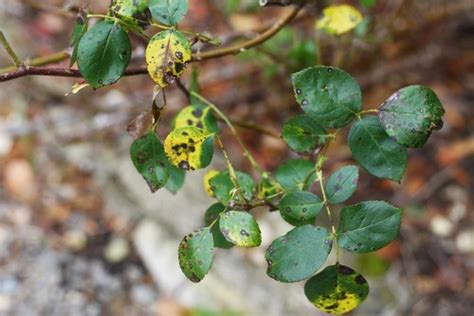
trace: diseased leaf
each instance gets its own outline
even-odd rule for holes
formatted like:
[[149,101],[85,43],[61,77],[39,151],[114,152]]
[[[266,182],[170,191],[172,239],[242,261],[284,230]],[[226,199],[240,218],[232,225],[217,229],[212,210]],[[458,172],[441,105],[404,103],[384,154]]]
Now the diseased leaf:
[[291,119],[285,123],[282,129],[282,134],[283,138],[290,148],[297,153],[309,154],[320,144],[325,142],[326,130],[320,126],[315,119],[308,115],[300,115]]
[[[210,185],[210,189],[215,195],[215,196],[221,203],[226,204],[232,199],[241,200],[241,194],[235,191],[236,189],[231,179],[228,171],[220,172],[220,173],[209,180]],[[253,192],[255,188],[255,183],[251,176],[245,173],[236,170],[237,182],[242,194],[246,201],[250,201],[253,196]]]
[[407,147],[420,147],[425,144],[433,129],[440,129],[443,125],[442,119],[444,114],[444,110],[440,101],[434,92],[430,89],[423,86],[416,85],[403,88],[398,91],[385,101],[380,108],[379,118],[387,134],[395,139],[398,143]]
[[165,153],[172,165],[185,170],[195,170],[207,167],[210,163],[212,159],[214,148],[213,144],[214,140],[212,135],[207,133],[202,130],[195,127],[186,127],[173,130],[166,138],[164,144]]
[[292,225],[297,226],[314,223],[316,217],[319,213],[322,208],[323,204],[319,197],[310,192],[302,191],[292,191],[284,196],[281,200],[279,206],[281,215],[284,220]]
[[84,35],[87,31],[88,27],[88,16],[87,18],[88,10],[85,6],[79,9],[78,14],[75,19],[73,31],[70,42],[70,45],[73,49],[70,60],[70,67],[73,66],[77,59],[78,46],[79,42]]
[[296,100],[301,106],[304,112],[314,117],[322,127],[333,128],[339,128],[347,125],[355,118],[357,113],[361,110],[362,98],[360,87],[354,78],[342,70],[337,68],[324,66],[317,66],[303,70],[292,75],[292,79]]
[[205,225],[208,226],[212,225],[210,229],[213,236],[214,246],[218,248],[228,249],[234,246],[233,244],[225,239],[220,230],[219,218],[220,214],[224,212],[226,208],[223,204],[219,203],[215,203],[206,210],[204,218]]
[[166,184],[166,189],[172,193],[175,194],[180,190],[184,183],[186,174],[184,170],[176,167],[170,164],[170,176]]
[[163,88],[175,82],[182,74],[188,63],[191,59],[191,49],[190,44],[184,34],[179,31],[174,29],[163,31],[154,35],[149,42],[146,51],[146,58],[147,68],[150,75],[154,82]]
[[333,5],[328,7],[323,10],[323,17],[317,21],[316,26],[317,29],[321,29],[330,34],[339,35],[343,34],[356,28],[359,23],[362,22],[363,18],[362,14],[358,10],[352,6],[345,4],[340,5]]
[[214,249],[213,238],[209,228],[207,227],[195,231],[192,233],[184,237],[179,246],[178,253],[179,264],[182,271],[189,280],[196,283],[201,281],[209,271],[214,257]]
[[215,188],[213,188],[210,182],[211,179],[215,176],[219,174],[219,171],[217,170],[212,169],[207,172],[204,177],[203,182],[205,190],[210,197],[215,197],[215,192],[214,194]]
[[174,123],[174,128],[180,128],[189,126],[193,126],[204,130],[209,133],[214,133],[218,131],[217,121],[213,115],[210,107],[204,107],[197,105],[192,105],[184,108],[179,112],[175,118]]
[[369,287],[367,282],[363,276],[349,267],[338,264],[326,267],[323,271],[314,276],[306,282],[304,290],[307,298],[313,305],[327,313],[340,315],[347,313],[359,306],[367,297],[369,292]]
[[357,166],[345,166],[335,171],[330,177],[326,185],[326,192],[327,198],[329,203],[334,204],[342,203],[343,202],[350,198],[355,191],[357,187],[357,183],[359,178],[359,174]]
[[235,245],[242,247],[258,247],[261,243],[261,233],[258,225],[252,215],[246,212],[238,211],[228,211],[220,215],[219,224],[221,233],[227,240]]
[[150,7],[151,13],[154,19],[162,23],[169,25],[175,25],[187,14],[188,8],[188,0],[150,0]]
[[80,73],[84,78],[93,88],[97,88],[114,83],[122,77],[129,63],[131,56],[131,45],[127,33],[122,29],[120,25],[107,20],[105,20],[96,24],[90,29],[86,33],[81,39],[78,45],[78,49],[77,60]]
[[134,141],[130,149],[130,153],[132,161],[136,169],[143,177],[149,186],[151,191],[155,192],[166,185],[170,175],[170,169],[171,167],[165,155],[162,144],[156,136],[154,132],[150,132]]
[[[314,165],[311,161],[302,159],[293,159],[286,162],[279,166],[275,173],[276,179],[284,189],[299,188],[306,190],[310,187],[316,177]],[[303,183],[311,172],[315,173],[309,179],[305,186]]]
[[303,280],[310,276],[320,268],[326,260],[330,252],[332,245],[331,237],[328,231],[324,228],[311,225],[298,226],[285,235],[278,238],[273,241],[266,251],[265,257],[268,265],[267,270],[267,275],[278,281],[285,282],[295,282]]
[[132,27],[138,27],[143,28],[149,25],[149,21],[151,18],[151,14],[149,8],[148,9],[149,0],[114,0],[110,7],[110,12],[121,20]]
[[400,145],[387,135],[377,117],[366,117],[354,124],[351,129],[348,138],[348,142],[353,155],[356,161],[367,171],[371,174],[379,178],[384,178],[396,181],[400,181],[405,171],[407,163],[407,152],[406,148]]
[[341,214],[340,225],[338,231],[338,240],[339,246],[349,251],[359,253],[364,253],[377,250],[382,248],[395,239],[399,232],[401,223],[402,210],[382,201],[367,201],[343,208]]

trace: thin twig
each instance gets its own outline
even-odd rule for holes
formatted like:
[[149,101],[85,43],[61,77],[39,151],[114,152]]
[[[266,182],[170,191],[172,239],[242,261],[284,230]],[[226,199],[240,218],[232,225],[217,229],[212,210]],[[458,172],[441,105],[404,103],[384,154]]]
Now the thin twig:
[[[32,66],[42,66],[54,63],[60,62],[69,58],[69,53],[68,55],[67,50],[61,50],[61,51],[42,57],[35,58],[31,60],[26,60],[22,63],[25,65]],[[0,74],[2,74],[10,72],[15,71],[17,67],[13,65],[4,68],[0,68]]]
[[[260,125],[256,124],[257,123],[243,121],[241,120],[229,119],[232,124],[241,128],[249,129],[266,135],[274,138],[281,139],[280,134],[277,132]],[[217,117],[220,121],[224,122],[223,118]]]
[[22,63],[18,56],[16,54],[2,31],[0,31],[0,42],[12,59],[17,69],[18,68],[22,66]]
[[[303,7],[303,4],[296,6],[283,16],[271,27],[261,34],[252,39],[242,43],[233,45],[229,47],[217,49],[206,52],[200,52],[193,54],[191,62],[196,62],[225,56],[238,54],[250,48],[260,45],[272,37],[282,29],[286,25],[293,20]],[[81,77],[80,73],[76,70],[67,68],[26,67],[7,73],[0,74],[0,82],[7,81],[18,78],[31,75],[38,75],[62,77]],[[127,69],[124,76],[128,76],[148,74],[146,65]]]

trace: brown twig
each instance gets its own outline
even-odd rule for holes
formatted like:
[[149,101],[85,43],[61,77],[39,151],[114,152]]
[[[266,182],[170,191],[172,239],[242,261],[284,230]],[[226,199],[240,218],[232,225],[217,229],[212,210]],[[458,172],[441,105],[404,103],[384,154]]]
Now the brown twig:
[[[272,37],[286,25],[293,20],[300,11],[304,5],[302,4],[296,6],[284,15],[271,27],[261,34],[250,40],[227,47],[213,50],[206,52],[200,52],[193,54],[191,62],[195,62],[210,59],[222,57],[228,55],[233,55],[238,54],[250,48],[260,45]],[[19,68],[15,71],[0,74],[0,82],[3,82],[22,77],[33,75],[51,76],[60,77],[71,77],[78,78],[82,77],[78,70],[67,68],[54,68],[40,67],[27,66]],[[130,76],[144,74],[148,74],[146,66],[138,66],[140,67],[128,68],[123,76]]]

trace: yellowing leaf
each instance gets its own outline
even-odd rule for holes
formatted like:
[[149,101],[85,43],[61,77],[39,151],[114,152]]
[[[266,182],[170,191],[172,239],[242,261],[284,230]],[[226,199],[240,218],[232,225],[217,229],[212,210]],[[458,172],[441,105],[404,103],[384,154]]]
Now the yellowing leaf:
[[163,88],[172,83],[181,76],[187,64],[191,59],[191,49],[190,44],[184,34],[174,29],[170,29],[156,34],[149,42],[146,51],[146,58],[147,68],[150,75],[154,82]]
[[165,149],[165,153],[172,165],[185,170],[194,170],[207,167],[211,163],[213,152],[213,139],[212,135],[196,127],[183,127],[185,128],[174,129],[166,138],[164,143]]
[[211,108],[209,107],[204,108],[200,106],[195,105],[191,105],[182,109],[177,115],[174,122],[174,129],[190,126],[193,126],[204,130],[210,133],[217,132],[218,128],[216,120],[213,116],[211,112]]
[[212,186],[210,183],[210,180],[214,177],[219,174],[219,171],[212,169],[205,174],[203,181],[204,183],[204,187],[206,191],[210,197],[215,197],[215,191],[214,193],[215,187],[213,191]]
[[355,8],[349,5],[342,4],[344,5],[336,5],[328,7],[323,10],[323,17],[317,21],[316,26],[317,29],[322,29],[328,33],[336,35],[340,35],[349,31],[355,28],[363,19],[362,14]]

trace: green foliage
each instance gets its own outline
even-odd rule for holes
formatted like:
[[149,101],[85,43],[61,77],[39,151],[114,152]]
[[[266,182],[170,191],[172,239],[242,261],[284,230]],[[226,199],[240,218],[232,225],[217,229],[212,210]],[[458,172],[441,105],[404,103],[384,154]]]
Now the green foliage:
[[388,135],[392,137],[400,144],[404,146],[416,148],[425,144],[433,130],[442,128],[442,119],[444,112],[442,105],[438,98],[433,91],[426,87],[422,86],[410,86],[399,90],[395,93],[381,106],[379,114],[380,121]]
[[258,247],[261,243],[261,233],[257,223],[251,214],[241,211],[228,211],[220,215],[219,224],[221,233],[226,239],[228,241],[235,245],[242,247]]
[[335,314],[341,314],[349,312],[358,306],[361,302],[365,300],[369,292],[369,287],[367,282],[363,276],[352,269],[353,268],[337,264],[328,267],[307,281],[304,288],[306,297],[318,308],[328,313]]
[[385,246],[396,238],[399,232],[401,221],[402,210],[382,201],[368,201],[343,208],[341,214],[340,225],[338,231],[338,240],[339,246],[349,251],[359,253],[364,253],[377,250]]
[[[279,166],[275,173],[275,177],[276,179],[284,189],[291,189],[300,188],[305,190],[309,188],[314,180],[315,176],[310,175],[315,172],[314,165],[311,161],[302,159],[292,159],[294,160],[289,160]],[[310,176],[308,179],[308,174]]]
[[334,128],[342,127],[348,124],[355,118],[357,113],[361,110],[362,100],[361,90],[357,82],[350,75],[343,71],[334,67],[316,66],[296,73],[292,75],[292,80],[296,99],[301,106],[304,112],[313,116],[323,127]]
[[311,225],[303,225],[295,228],[285,235],[280,237],[273,241],[266,251],[265,257],[268,265],[267,270],[267,274],[272,278],[278,281],[285,282],[296,282],[306,279],[319,269],[324,263],[328,256],[332,246],[332,242],[329,232],[324,228]]
[[319,213],[323,206],[323,203],[319,197],[310,192],[302,191],[292,191],[284,196],[280,201],[279,207],[282,218],[287,222],[295,226],[299,226],[313,223],[316,217]]
[[188,279],[196,283],[201,281],[210,269],[214,255],[214,248],[213,237],[208,227],[194,231],[193,233],[192,233],[184,237],[179,246],[178,258],[181,269]]
[[329,203],[334,204],[338,204],[344,202],[352,196],[356,189],[359,176],[358,168],[355,166],[346,166],[335,171],[330,177],[326,185],[326,192],[327,198]]
[[[163,146],[153,131],[138,139],[131,145],[130,152],[131,158],[136,169],[143,177],[147,183],[151,191],[154,192],[166,185],[170,177],[171,169],[164,152]],[[171,188],[176,188],[176,184],[170,184]],[[176,182],[174,178],[173,182]]]
[[399,144],[387,135],[379,121],[376,117],[366,117],[355,123],[351,129],[348,138],[348,142],[351,150],[354,157],[365,170],[376,177],[390,179],[396,181],[400,181],[405,171],[407,163],[407,152],[406,148]]
[[318,145],[323,144],[325,140],[326,130],[318,125],[317,120],[309,115],[300,115],[290,119],[290,120],[283,125],[282,134],[284,140],[293,151],[304,154],[310,154]]
[[113,22],[105,20],[96,24],[90,29],[86,33],[79,41],[77,58],[79,70],[81,74],[84,78],[93,88],[97,88],[114,83],[122,77],[129,63],[131,56],[131,45],[127,34],[120,25]]
[[[184,274],[193,282],[200,282],[210,270],[216,248],[222,251],[235,247],[258,247],[263,240],[256,218],[250,213],[257,207],[268,207],[270,211],[278,211],[285,221],[296,227],[273,241],[266,251],[267,273],[271,278],[283,282],[296,282],[309,278],[305,286],[305,294],[310,302],[324,311],[337,314],[346,313],[357,307],[368,295],[369,287],[363,276],[340,263],[339,253],[341,248],[353,253],[368,253],[384,247],[398,236],[401,223],[402,210],[383,201],[368,201],[343,207],[339,217],[338,229],[332,205],[347,202],[358,187],[359,167],[352,165],[341,167],[326,179],[324,164],[329,146],[345,126],[350,128],[347,141],[354,159],[369,173],[379,178],[401,181],[407,165],[407,147],[419,147],[426,143],[433,130],[442,127],[443,108],[435,93],[425,86],[411,86],[400,89],[378,109],[362,110],[362,92],[356,80],[341,69],[320,65],[311,67],[316,57],[317,48],[312,40],[303,38],[293,29],[286,29],[263,45],[259,53],[246,53],[273,74],[309,66],[291,76],[296,99],[304,113],[287,119],[282,128],[282,138],[295,153],[305,155],[307,159],[290,159],[282,162],[273,174],[260,167],[242,140],[237,139],[252,168],[252,175],[235,170],[222,142],[216,116],[227,124],[232,134],[239,137],[232,123],[220,109],[199,95],[198,72],[195,67],[191,76],[189,102],[176,116],[163,145],[155,133],[164,107],[157,109],[155,101],[151,111],[153,119],[148,133],[133,142],[130,149],[131,160],[153,192],[164,187],[175,194],[183,185],[187,171],[205,168],[212,162],[215,139],[223,151],[227,169],[222,171],[210,170],[205,176],[204,185],[210,196],[217,201],[204,212],[204,227],[184,237],[178,248],[179,264]],[[89,15],[83,9],[76,20],[70,43],[72,48],[71,65],[77,60],[80,74],[95,89],[115,82],[122,77],[131,58],[131,45],[127,32],[133,32],[144,38],[148,38],[142,31],[148,26],[160,28],[148,42],[145,55],[148,73],[159,89],[164,90],[179,79],[190,61],[197,61],[190,48],[195,40],[207,41],[200,34],[178,29],[178,24],[188,12],[188,0],[117,0],[112,2],[107,16]],[[366,33],[368,24],[362,25],[362,15],[353,7],[343,4],[326,8],[316,27],[337,36],[358,27],[359,36]],[[316,226],[317,218],[323,208],[330,224],[328,228]],[[334,244],[336,263],[317,273],[325,263]],[[241,1],[228,1],[226,10],[234,10],[241,6]],[[89,17],[104,18],[88,30]],[[285,67],[275,64],[275,58],[289,60]],[[376,1],[361,1],[363,6],[372,7]]]
[[153,19],[165,24],[170,25],[175,25],[187,14],[188,10],[188,0],[150,0],[149,6]]

